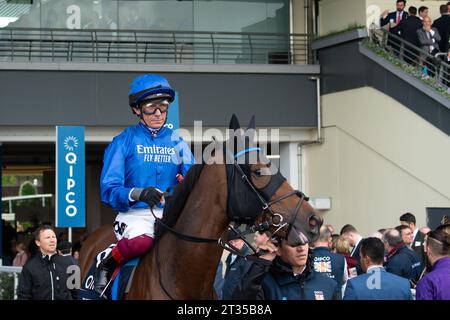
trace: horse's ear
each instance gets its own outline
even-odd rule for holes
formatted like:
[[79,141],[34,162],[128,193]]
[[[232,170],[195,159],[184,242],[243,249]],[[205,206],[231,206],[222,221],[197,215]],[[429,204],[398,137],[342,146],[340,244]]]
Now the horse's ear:
[[238,120],[235,114],[233,114],[230,121],[229,128],[229,129],[233,130],[237,130],[240,129],[240,125]]
[[256,127],[255,116],[254,114],[250,120],[249,124],[247,128],[247,130],[250,129],[256,130]]

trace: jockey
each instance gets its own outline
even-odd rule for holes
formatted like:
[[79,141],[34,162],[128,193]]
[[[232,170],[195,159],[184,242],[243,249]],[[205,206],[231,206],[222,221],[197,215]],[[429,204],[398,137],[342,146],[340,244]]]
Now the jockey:
[[129,93],[129,103],[133,113],[137,115],[140,120],[137,125],[126,128],[122,133],[115,137],[105,151],[104,160],[100,184],[102,201],[113,209],[118,212],[114,225],[114,229],[118,242],[111,252],[100,264],[95,275],[94,288],[96,292],[102,293],[107,284],[109,278],[117,266],[127,260],[143,254],[153,246],[154,224],[155,220],[149,209],[149,205],[157,217],[162,218],[164,200],[163,193],[168,187],[181,182],[186,173],[194,163],[194,158],[187,144],[172,130],[165,125],[170,103],[175,99],[175,92],[164,77],[154,74],[146,74],[133,79]]

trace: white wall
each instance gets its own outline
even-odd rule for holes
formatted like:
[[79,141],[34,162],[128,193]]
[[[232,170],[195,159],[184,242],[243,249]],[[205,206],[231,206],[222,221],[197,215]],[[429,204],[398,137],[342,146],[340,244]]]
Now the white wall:
[[323,96],[323,145],[304,146],[304,190],[311,197],[332,197],[332,209],[324,214],[325,222],[333,224],[338,231],[345,223],[352,223],[362,234],[367,235],[382,227],[393,227],[399,224],[398,217],[408,211],[415,213],[419,226],[426,225],[426,207],[450,207],[450,138],[445,134],[399,103],[375,89],[366,87]]
[[348,27],[351,24],[365,25],[365,0],[323,0],[319,2],[319,34],[324,35],[335,31],[339,31]]
[[300,186],[299,181],[301,178],[299,170],[298,151],[298,142],[290,142],[286,143],[280,143],[280,171],[294,189],[299,189]]

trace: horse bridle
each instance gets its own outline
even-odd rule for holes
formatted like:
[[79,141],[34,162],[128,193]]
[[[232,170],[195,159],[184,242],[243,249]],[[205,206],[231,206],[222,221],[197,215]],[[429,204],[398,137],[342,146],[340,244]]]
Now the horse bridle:
[[[309,199],[304,193],[298,190],[294,190],[271,201],[267,202],[258,190],[254,186],[248,178],[237,161],[237,157],[245,153],[256,151],[260,152],[262,148],[250,148],[239,152],[236,156],[233,157],[234,161],[233,165],[235,169],[237,169],[242,181],[250,188],[260,202],[262,211],[257,216],[267,212],[271,221],[267,221],[257,225],[251,226],[250,230],[260,231],[262,232],[267,230],[272,226],[277,227],[276,231],[272,234],[273,236],[285,227],[289,227],[286,234],[290,232],[300,210],[299,210],[304,200],[308,201]],[[296,206],[293,211],[293,217],[290,222],[283,223],[284,218],[281,214],[273,212],[271,206],[296,194],[300,198]],[[166,224],[154,214],[153,210],[150,206],[150,210],[155,219],[156,223],[160,224],[164,228],[169,231],[182,240],[201,243],[215,242],[222,246],[222,238],[217,239],[207,238],[189,235],[179,232]],[[251,232],[239,233],[243,235]],[[165,191],[164,196],[169,195]],[[277,223],[276,220],[280,220]]]
[[[244,235],[257,231],[262,232],[267,231],[272,226],[277,229],[271,234],[272,239],[275,239],[278,232],[280,232],[283,228],[288,227],[285,238],[287,238],[294,225],[302,204],[305,200],[308,201],[309,199],[304,193],[298,190],[294,190],[271,201],[267,202],[260,192],[255,187],[238,163],[237,158],[241,155],[246,153],[255,151],[260,152],[261,148],[256,147],[250,148],[241,151],[233,157],[234,161],[233,166],[238,172],[242,181],[249,187],[256,196],[260,203],[261,207],[261,212],[258,216],[265,213],[269,216],[269,219],[259,224],[250,226],[247,231],[241,232],[231,226],[230,227],[247,245],[256,254],[256,250],[244,237]],[[298,196],[299,199],[292,213],[292,219],[288,222],[283,222],[284,218],[281,214],[274,212],[271,206],[294,195]],[[226,240],[219,239],[219,244],[225,249],[236,255],[243,256],[242,252],[238,250]],[[269,195],[270,198],[273,195]],[[267,186],[271,183],[270,181]]]
[[[237,158],[243,154],[255,151],[260,152],[261,148],[254,147],[246,149],[241,151],[234,156],[233,166],[238,172],[242,181],[252,190],[260,202],[262,211],[258,216],[265,213],[269,214],[269,219],[257,225],[253,224],[248,230],[241,232],[230,226],[255,254],[257,251],[244,237],[244,235],[258,231],[263,232],[268,230],[272,226],[277,227],[276,231],[272,233],[272,239],[281,230],[287,226],[288,227],[285,238],[287,238],[293,226],[304,200],[308,201],[309,198],[302,192],[298,190],[294,190],[271,201],[267,202],[258,190],[252,183],[238,163]],[[182,233],[165,224],[162,220],[155,215],[151,206],[150,210],[155,219],[155,222],[159,224],[178,238],[185,241],[201,243],[218,243],[221,247],[230,252],[239,256],[243,256],[242,252],[230,243],[229,240],[220,238],[216,239],[193,236]],[[280,214],[273,211],[271,206],[296,194],[300,198],[293,211],[293,217],[290,222],[283,222],[285,218]],[[175,300],[165,288],[162,282],[159,259],[159,255],[156,246],[155,248],[156,261],[159,275],[160,286],[171,300]],[[167,192],[163,195],[168,196]],[[271,185],[270,182],[266,185]]]

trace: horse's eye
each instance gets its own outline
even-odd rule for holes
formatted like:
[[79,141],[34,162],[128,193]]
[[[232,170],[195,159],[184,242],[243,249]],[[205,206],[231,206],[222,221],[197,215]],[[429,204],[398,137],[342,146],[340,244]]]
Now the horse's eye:
[[260,169],[258,169],[253,172],[256,176],[262,176],[262,170]]

